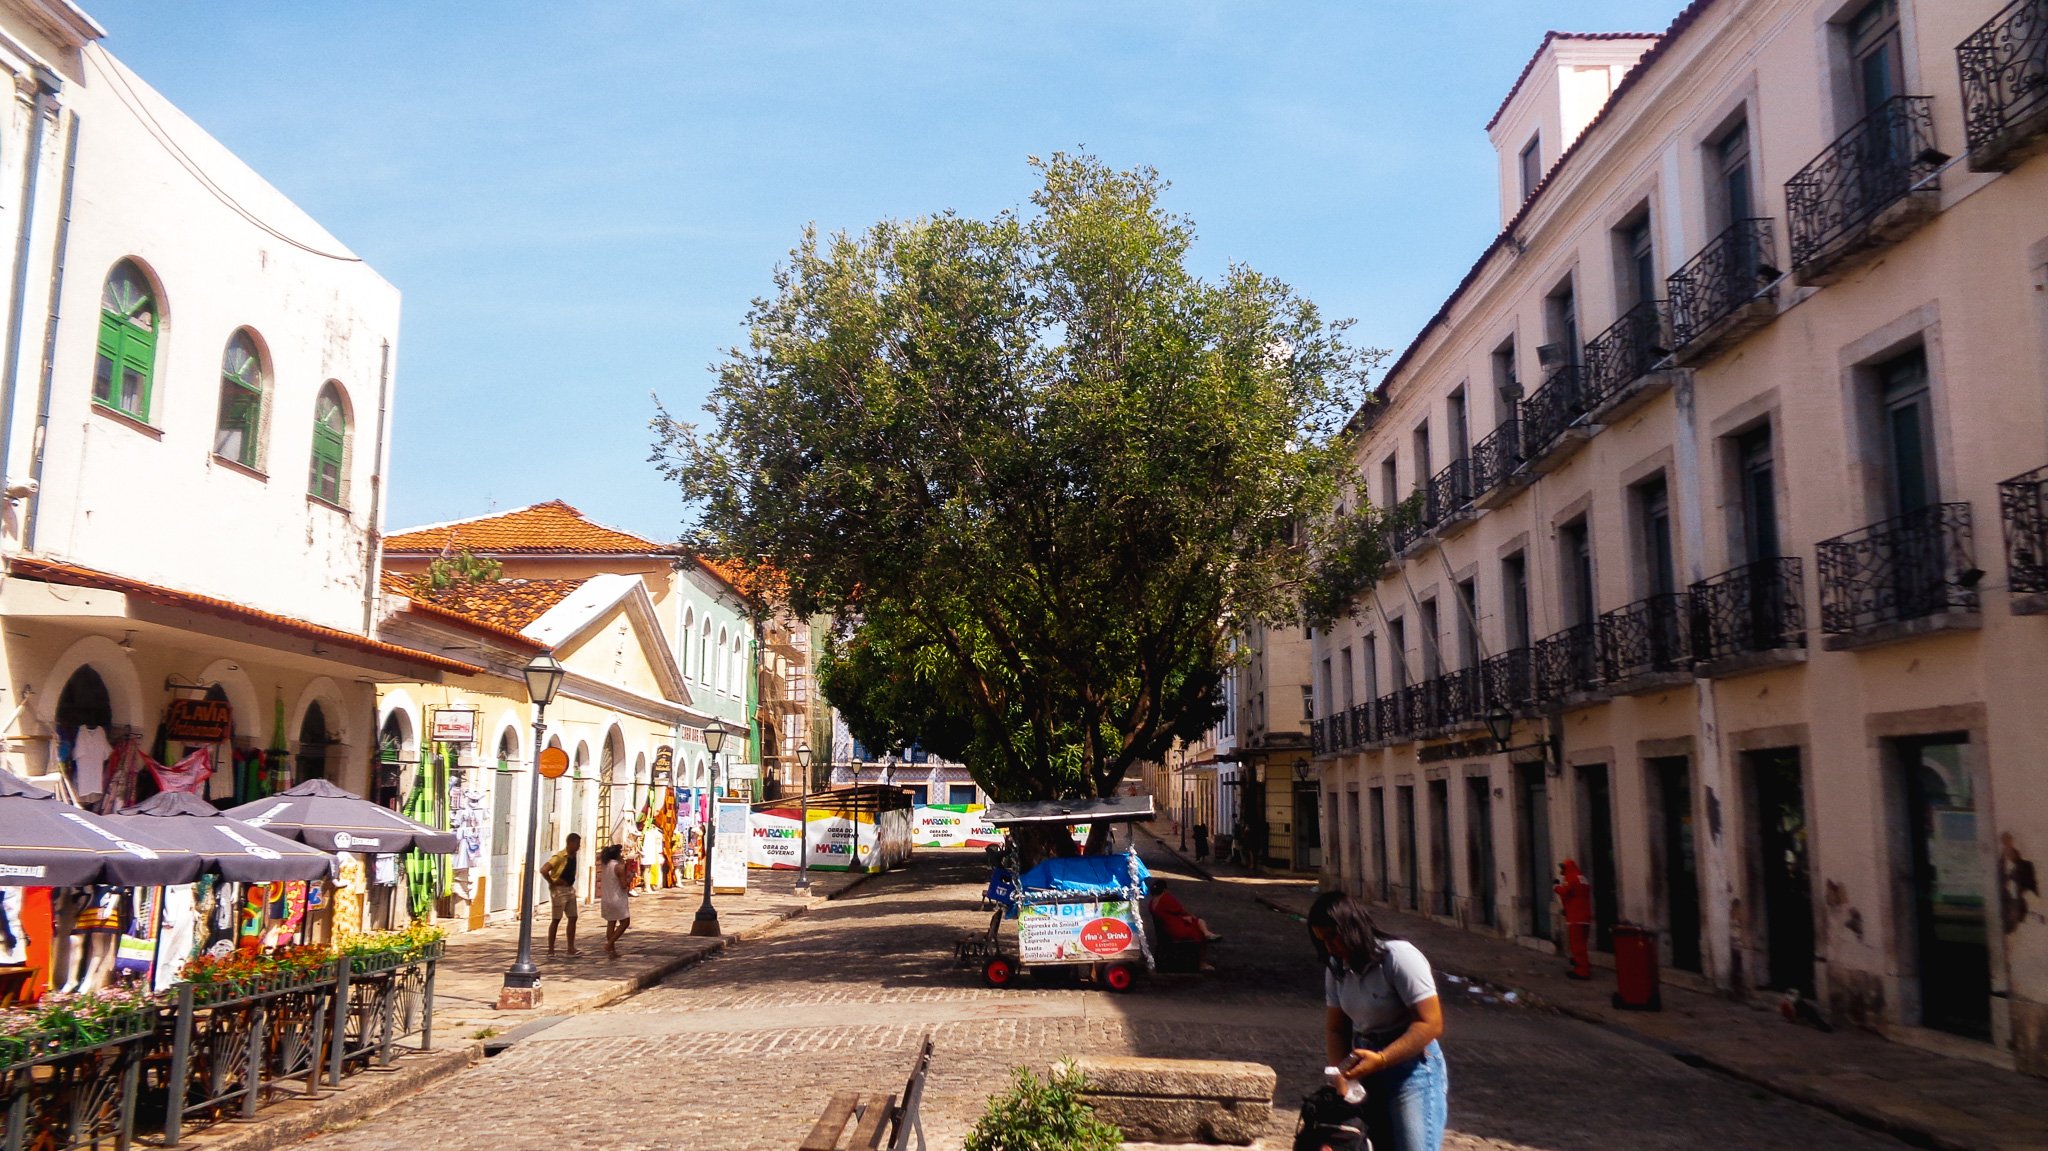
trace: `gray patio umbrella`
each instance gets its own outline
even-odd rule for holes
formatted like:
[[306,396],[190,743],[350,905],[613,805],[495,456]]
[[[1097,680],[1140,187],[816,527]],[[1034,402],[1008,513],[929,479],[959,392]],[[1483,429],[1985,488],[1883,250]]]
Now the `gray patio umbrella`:
[[168,842],[146,828],[118,826],[0,770],[0,886],[72,886],[107,882],[131,887],[189,883],[202,871],[204,861],[199,855]]
[[313,847],[230,818],[199,797],[184,793],[164,792],[105,819],[124,833],[148,834],[204,857],[207,869],[218,872],[224,879],[242,884],[325,878],[332,867],[332,856]]
[[348,792],[324,780],[310,780],[273,796],[235,807],[223,813],[229,817],[327,851],[348,851],[387,854],[413,848],[429,854],[449,854],[456,850],[458,839],[453,832],[439,831]]

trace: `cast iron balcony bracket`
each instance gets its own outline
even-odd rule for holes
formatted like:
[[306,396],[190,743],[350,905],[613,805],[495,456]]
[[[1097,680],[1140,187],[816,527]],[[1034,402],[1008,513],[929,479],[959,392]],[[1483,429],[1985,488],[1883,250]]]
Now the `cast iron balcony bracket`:
[[2004,526],[2009,590],[2014,595],[2048,594],[2048,467],[2042,467],[1999,484],[2000,507]]
[[1931,505],[1816,544],[1823,632],[1829,635],[1848,635],[1881,626],[1954,611],[1973,612],[1980,606],[1977,585],[1983,574],[1973,562],[1971,505],[1958,502]]
[[1655,594],[1599,616],[1599,642],[1603,678],[1610,683],[1619,683],[1645,676],[1683,671],[1690,667],[1693,655],[1688,635],[1690,611],[1687,592]]
[[2019,146],[2048,129],[2048,0],[2015,0],[1956,47],[1963,96],[1967,143],[1974,169],[2006,169],[2030,150]]
[[1882,237],[1868,236],[1865,229],[1886,209],[1914,191],[1939,189],[1937,172],[1945,158],[1935,151],[1930,96],[1897,96],[1884,103],[1847,130],[1785,184],[1793,265],[1805,275],[1822,258],[1835,256]]
[[1681,351],[1753,301],[1774,296],[1778,270],[1774,265],[1774,224],[1770,218],[1751,218],[1734,222],[1666,280],[1673,345]]
[[1512,409],[1494,431],[1482,439],[1473,448],[1471,459],[1470,489],[1473,496],[1487,492],[1502,484],[1520,470],[1523,462],[1521,429],[1518,417]]
[[1585,343],[1583,367],[1584,407],[1590,412],[1619,395],[1669,355],[1664,336],[1664,301],[1646,300],[1628,309],[1609,328]]
[[1545,703],[1560,703],[1570,694],[1595,691],[1600,685],[1597,630],[1591,622],[1565,628],[1537,642],[1534,648],[1535,677],[1538,700]]
[[1694,658],[1701,663],[1776,650],[1795,650],[1807,647],[1803,595],[1803,565],[1800,557],[1782,557],[1743,565],[1691,585],[1691,636]]

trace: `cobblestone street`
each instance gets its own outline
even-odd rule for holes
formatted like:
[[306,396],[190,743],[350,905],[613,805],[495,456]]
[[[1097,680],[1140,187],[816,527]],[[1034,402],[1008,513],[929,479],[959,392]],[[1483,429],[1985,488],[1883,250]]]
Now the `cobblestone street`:
[[[929,1032],[938,1044],[924,1112],[932,1147],[955,1149],[987,1098],[1019,1063],[1039,1068],[1062,1055],[1088,1053],[1245,1059],[1268,1063],[1279,1073],[1279,1108],[1269,1146],[1284,1146],[1293,1104],[1312,1085],[1322,1063],[1320,986],[1296,920],[1258,903],[1257,895],[1298,885],[1298,880],[1185,879],[1182,897],[1227,937],[1214,951],[1216,976],[1152,978],[1128,996],[1043,984],[995,993],[950,961],[952,940],[986,919],[975,911],[981,858],[926,852],[906,871],[889,875],[605,1010],[567,1019],[392,1109],[315,1141],[318,1151],[411,1151],[425,1140],[450,1151],[501,1151],[516,1147],[690,1148],[705,1151],[791,1151],[834,1089],[899,1091],[920,1040]],[[1453,1148],[1881,1148],[1903,1144],[1679,1061],[1632,1039],[1559,1016],[1498,1003],[1446,983]]]

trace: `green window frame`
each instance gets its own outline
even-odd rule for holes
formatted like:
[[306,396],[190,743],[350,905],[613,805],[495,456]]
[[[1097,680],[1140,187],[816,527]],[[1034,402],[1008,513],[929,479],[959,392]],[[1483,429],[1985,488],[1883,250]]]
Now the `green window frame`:
[[339,507],[344,505],[344,470],[348,433],[347,415],[338,386],[330,381],[316,399],[308,493],[316,498]]
[[158,313],[157,303],[147,278],[133,262],[124,260],[116,264],[104,282],[92,396],[95,404],[147,423],[151,410],[154,359]]
[[241,329],[229,340],[223,355],[220,400],[214,444],[214,455],[259,470],[262,463],[262,433],[267,376],[259,349],[249,332]]

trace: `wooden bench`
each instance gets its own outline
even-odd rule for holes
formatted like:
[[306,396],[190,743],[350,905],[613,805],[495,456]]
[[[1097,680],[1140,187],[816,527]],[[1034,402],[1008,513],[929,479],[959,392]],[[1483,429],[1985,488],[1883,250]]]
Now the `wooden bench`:
[[911,1134],[915,1132],[918,1151],[927,1151],[920,1116],[922,1094],[933,1051],[933,1039],[925,1037],[916,1063],[898,1105],[899,1096],[854,1092],[834,1092],[813,1129],[799,1146],[798,1151],[884,1151],[909,1151]]

